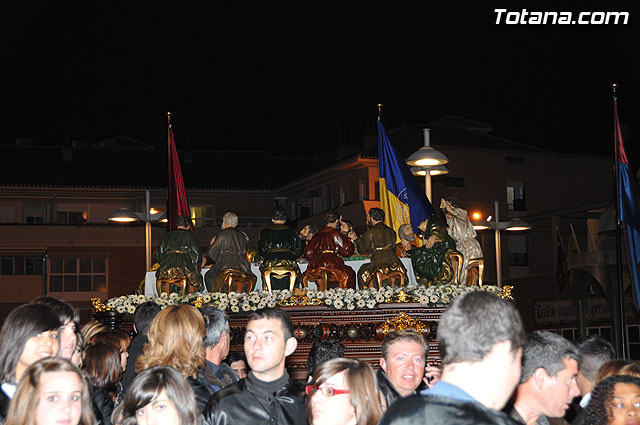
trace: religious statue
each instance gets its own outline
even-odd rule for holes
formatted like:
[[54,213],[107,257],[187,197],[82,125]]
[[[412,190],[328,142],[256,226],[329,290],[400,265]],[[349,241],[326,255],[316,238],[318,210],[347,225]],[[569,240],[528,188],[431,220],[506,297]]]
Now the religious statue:
[[233,286],[241,290],[236,292],[250,292],[255,286],[257,278],[251,271],[251,266],[247,257],[248,236],[237,229],[238,219],[236,213],[228,212],[222,216],[222,229],[218,234],[206,254],[214,263],[210,270],[205,275],[205,283],[209,292],[229,292]]
[[457,279],[460,284],[466,283],[468,285],[474,283],[475,277],[470,282],[467,276],[468,269],[478,266],[478,278],[480,285],[482,282],[482,272],[484,268],[483,253],[480,245],[476,238],[476,232],[470,220],[469,220],[467,211],[455,204],[455,200],[451,198],[441,199],[440,209],[445,210],[448,227],[448,231],[456,243],[456,248],[463,256],[460,274]]
[[299,235],[300,239],[306,244],[318,233],[318,229],[314,226],[310,224],[307,224],[300,230]]
[[[267,290],[278,289],[288,289],[292,290],[300,277],[300,270],[296,261],[302,253],[303,247],[303,243],[295,230],[285,224],[286,220],[286,215],[283,210],[279,210],[274,213],[272,220],[272,225],[262,230],[259,242],[259,252],[264,261],[260,266],[260,271],[262,274],[263,285]],[[271,285],[271,274],[281,277],[288,274],[289,279],[289,285],[284,286],[280,284],[273,286]]]
[[179,286],[182,293],[186,293],[189,285],[196,291],[202,290],[202,277],[200,273],[202,258],[201,248],[194,234],[191,230],[192,224],[191,217],[182,215],[176,218],[177,229],[164,234],[159,246],[154,253],[154,261],[161,265],[156,272],[156,280],[158,293],[165,283],[169,283],[171,292],[176,291]]
[[384,224],[384,210],[377,208],[371,208],[368,214],[369,228],[360,238],[355,241],[355,245],[358,252],[363,254],[367,253],[371,256],[371,261],[362,265],[358,272],[358,281],[360,289],[374,285],[381,286],[383,280],[391,280],[391,285],[395,285],[395,280],[400,279],[400,287],[407,283],[406,269],[396,254],[395,248],[396,238],[396,234],[394,230]]
[[406,251],[416,248],[420,246],[418,237],[417,239],[410,224],[402,224],[398,230],[398,236],[401,240],[396,245],[396,255],[399,257],[409,257]]
[[436,215],[433,215],[419,224],[419,228],[423,234],[423,242],[421,247],[412,249],[408,251],[417,280],[421,285],[436,284],[445,284],[451,282],[455,273],[451,261],[451,254],[456,252],[456,247],[455,242],[447,232],[446,224],[442,218]]
[[316,282],[319,290],[325,290],[330,286],[329,281],[332,276],[340,288],[349,288],[356,289],[356,279],[354,270],[345,264],[341,257],[350,257],[354,251],[353,240],[341,233],[341,217],[335,210],[326,214],[326,227],[317,233],[308,243],[304,251],[304,255],[309,261],[307,269],[303,276],[303,286],[307,286],[309,280]]

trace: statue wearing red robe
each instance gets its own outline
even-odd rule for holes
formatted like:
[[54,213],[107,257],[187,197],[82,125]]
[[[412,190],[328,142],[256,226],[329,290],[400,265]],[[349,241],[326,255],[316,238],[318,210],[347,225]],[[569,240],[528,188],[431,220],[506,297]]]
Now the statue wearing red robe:
[[[339,279],[347,283],[345,287],[356,289],[356,280],[355,271],[350,267],[344,264],[342,257],[350,257],[354,251],[354,245],[350,238],[343,235],[338,229],[328,226],[315,235],[308,243],[304,252],[304,256],[309,260],[307,271],[304,273],[310,276],[318,276],[323,270],[334,271],[334,278],[339,275]],[[328,287],[334,287],[339,285],[329,283]]]

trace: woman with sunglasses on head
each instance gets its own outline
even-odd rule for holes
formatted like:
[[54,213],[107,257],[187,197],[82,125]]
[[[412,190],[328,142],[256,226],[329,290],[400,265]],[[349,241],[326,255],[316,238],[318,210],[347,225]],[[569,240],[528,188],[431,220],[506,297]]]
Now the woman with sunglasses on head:
[[316,369],[311,384],[306,385],[308,416],[310,425],[376,425],[383,414],[375,373],[368,364],[353,359],[337,358],[324,363]]
[[0,423],[5,423],[9,400],[14,396],[17,385],[25,371],[30,365],[43,358],[56,356],[58,349],[58,329],[61,324],[55,313],[49,308],[43,305],[25,304],[11,311],[5,320],[0,333]]

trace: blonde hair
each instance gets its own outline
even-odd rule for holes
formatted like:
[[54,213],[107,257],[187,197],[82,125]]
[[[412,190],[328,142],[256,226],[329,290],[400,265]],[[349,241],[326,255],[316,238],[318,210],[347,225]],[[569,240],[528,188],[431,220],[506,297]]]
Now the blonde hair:
[[205,334],[204,320],[200,312],[191,305],[184,304],[177,306],[168,306],[155,317],[149,329],[148,334],[149,343],[145,345],[143,353],[136,362],[135,368],[137,373],[154,366],[171,366],[180,372],[185,378],[190,376],[196,378],[198,374],[198,368],[203,368],[206,362],[203,341]]
[[94,319],[92,319],[84,325],[81,329],[81,334],[86,344],[96,342],[92,339],[99,333],[108,331],[110,329],[106,325]]
[[628,375],[640,378],[640,364],[620,359],[615,359],[606,362],[599,368],[594,378],[593,383],[593,388],[601,381],[608,377],[616,375]]

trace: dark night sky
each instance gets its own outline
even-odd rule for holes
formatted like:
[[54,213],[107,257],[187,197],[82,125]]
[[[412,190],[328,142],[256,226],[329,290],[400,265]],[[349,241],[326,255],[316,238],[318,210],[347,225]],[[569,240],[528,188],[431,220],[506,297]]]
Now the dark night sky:
[[[3,17],[3,143],[12,143],[14,138],[32,138],[39,143],[59,144],[69,140],[99,140],[122,133],[155,144],[165,132],[163,113],[167,108],[173,112],[177,145],[205,146],[222,149],[293,147],[306,152],[334,149],[338,143],[356,144],[364,132],[375,132],[376,102],[384,103],[383,118],[386,127],[427,122],[443,114],[458,115],[495,125],[495,135],[563,152],[609,153],[612,145],[611,82],[620,83],[620,111],[632,163],[640,161],[640,149],[633,144],[640,109],[639,8],[629,1],[554,2],[553,8],[534,1],[516,6],[514,2],[485,1],[445,2],[426,1],[348,2],[182,1],[97,1],[25,2]],[[496,26],[494,9],[501,7],[511,10],[630,11],[629,25],[589,26]]]

